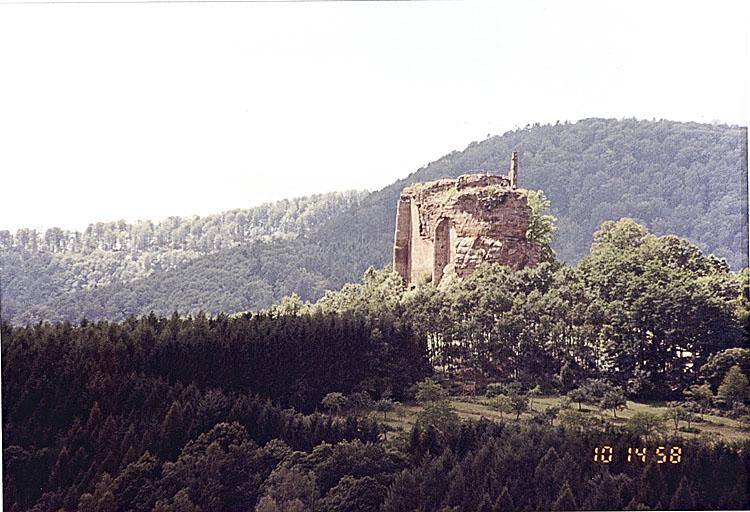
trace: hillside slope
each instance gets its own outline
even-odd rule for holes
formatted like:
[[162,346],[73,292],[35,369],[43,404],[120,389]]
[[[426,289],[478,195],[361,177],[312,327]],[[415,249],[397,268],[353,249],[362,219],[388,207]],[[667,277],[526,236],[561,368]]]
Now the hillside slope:
[[285,296],[297,293],[304,297],[318,297],[334,286],[329,278],[312,268],[321,257],[301,240],[280,240],[270,243],[254,243],[247,246],[233,248],[196,258],[169,272],[161,272],[129,282],[116,282],[107,286],[58,295],[40,304],[33,305],[15,317],[14,322],[24,323],[44,319],[52,321],[90,319],[123,319],[134,314],[146,314],[151,311],[159,315],[168,315],[175,311],[203,311],[213,315],[223,312],[235,312],[271,306]]
[[[39,250],[33,259],[2,248],[2,317],[21,323],[43,319],[120,318],[133,314],[203,309],[210,312],[245,310],[267,306],[292,291],[311,301],[325,291],[359,279],[368,266],[382,267],[390,262],[395,222],[395,205],[401,190],[410,183],[460,175],[478,169],[505,173],[511,151],[519,151],[521,188],[542,189],[550,200],[560,229],[554,247],[559,258],[572,264],[588,251],[593,231],[604,221],[630,216],[656,234],[672,233],[691,240],[707,252],[726,258],[734,270],[747,265],[747,129],[694,123],[601,119],[589,119],[570,124],[536,125],[470,144],[464,151],[454,151],[397,182],[364,198],[357,196],[330,205],[302,229],[295,223],[305,211],[296,206],[296,216],[272,216],[264,238],[252,237],[227,245],[208,243],[208,249],[198,253],[207,242],[203,233],[193,242],[172,236],[186,231],[172,225],[160,256],[170,264],[152,266],[153,270],[108,283],[109,268],[92,267],[91,255],[76,259],[79,266],[100,279],[93,285],[71,287],[83,274],[54,254],[56,236],[43,237],[52,249]],[[295,221],[285,232],[280,217]],[[285,233],[286,240],[273,240],[275,231]]]
[[[204,304],[215,304],[231,309],[236,300],[234,287],[222,294],[224,281],[232,281],[232,277],[215,273],[232,265],[241,249],[258,246],[273,251],[274,243],[282,250],[288,242],[314,231],[337,215],[357,205],[366,196],[365,191],[323,194],[275,202],[248,209],[238,209],[204,217],[170,217],[156,224],[150,221],[97,223],[80,232],[51,228],[42,233],[27,229],[18,230],[15,234],[0,230],[0,286],[3,318],[21,322],[45,319],[118,318],[152,309],[163,311],[197,309]],[[235,276],[246,284],[253,280],[246,277],[248,271],[257,271],[256,278],[271,286],[265,270],[243,259],[242,272]],[[287,280],[297,274],[297,265],[280,258],[286,264],[282,273]],[[256,292],[249,304],[264,304],[258,297],[276,297]],[[205,270],[192,275],[193,262]],[[182,287],[196,293],[196,297],[186,296]],[[198,276],[206,276],[209,281],[197,283]],[[163,310],[161,304],[170,305]]]

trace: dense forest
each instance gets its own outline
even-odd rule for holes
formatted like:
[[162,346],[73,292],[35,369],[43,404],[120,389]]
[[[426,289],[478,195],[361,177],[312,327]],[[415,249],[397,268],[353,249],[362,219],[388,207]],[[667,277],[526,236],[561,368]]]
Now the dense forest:
[[0,284],[2,288],[2,317],[17,324],[42,320],[118,319],[155,312],[166,315],[175,310],[216,313],[264,308],[294,291],[306,300],[315,300],[326,291],[356,280],[369,266],[382,267],[391,260],[396,202],[400,191],[408,184],[480,170],[506,173],[510,152],[519,151],[521,187],[545,190],[560,229],[553,247],[560,260],[574,264],[587,253],[593,233],[602,222],[629,216],[656,234],[675,234],[696,244],[702,251],[725,259],[734,271],[747,266],[747,128],[664,121],[589,119],[577,122],[530,126],[470,144],[463,152],[454,151],[388,187],[365,196],[357,193],[319,196],[198,219],[171,218],[158,224],[147,222],[93,224],[83,233],[72,233],[53,228],[41,233],[23,229],[16,233],[0,232]]
[[[2,322],[4,508],[10,511],[352,511],[415,511],[744,509],[749,506],[750,441],[690,436],[678,423],[708,413],[738,418],[750,429],[750,348],[750,295],[747,270],[733,273],[723,259],[703,254],[698,246],[673,235],[656,236],[630,218],[600,225],[588,254],[572,267],[555,260],[517,273],[499,265],[486,265],[440,292],[427,281],[408,289],[391,269],[368,269],[361,282],[346,285],[310,303],[293,294],[264,310],[234,315],[147,315],[119,321],[41,323],[23,326]],[[507,416],[501,421],[465,421],[456,416],[442,383],[475,381]],[[623,425],[606,420],[605,410],[616,416],[626,400],[667,400],[675,431],[663,431],[661,420],[644,413]],[[420,410],[408,432],[390,432],[385,417],[400,402]],[[559,405],[531,413],[529,402],[542,395],[559,397]],[[599,403],[600,416],[580,404]]]

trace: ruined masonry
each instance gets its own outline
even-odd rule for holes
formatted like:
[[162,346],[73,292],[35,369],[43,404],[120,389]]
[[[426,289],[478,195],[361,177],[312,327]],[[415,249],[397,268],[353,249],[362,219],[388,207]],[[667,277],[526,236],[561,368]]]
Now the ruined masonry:
[[518,269],[535,265],[540,261],[541,253],[540,247],[525,238],[532,214],[525,190],[517,190],[518,160],[515,151],[512,156],[509,176],[480,173],[463,175],[456,179],[447,179],[415,184],[404,189],[398,200],[393,265],[408,285],[430,275],[435,286],[469,275],[482,262],[497,262]]

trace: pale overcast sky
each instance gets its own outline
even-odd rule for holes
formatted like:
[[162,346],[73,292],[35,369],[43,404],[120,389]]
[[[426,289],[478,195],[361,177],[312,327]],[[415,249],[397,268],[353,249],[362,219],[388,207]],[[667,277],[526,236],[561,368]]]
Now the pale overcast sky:
[[278,199],[334,190],[377,189],[466,144],[531,123],[598,117],[629,117],[748,124],[748,11],[745,1],[557,1],[499,2],[443,1],[371,3],[367,2],[0,5],[0,229],[60,227],[82,229],[90,222],[213,213]]

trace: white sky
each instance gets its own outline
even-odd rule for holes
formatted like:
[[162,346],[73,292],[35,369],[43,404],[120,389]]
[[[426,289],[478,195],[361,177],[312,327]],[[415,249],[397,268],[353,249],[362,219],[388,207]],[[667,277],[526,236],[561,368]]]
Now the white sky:
[[213,213],[278,199],[335,190],[380,188],[467,143],[530,123],[598,117],[630,117],[748,124],[748,10],[744,1],[627,2],[467,2],[139,4],[0,5],[0,229],[60,227],[83,229],[89,222]]

